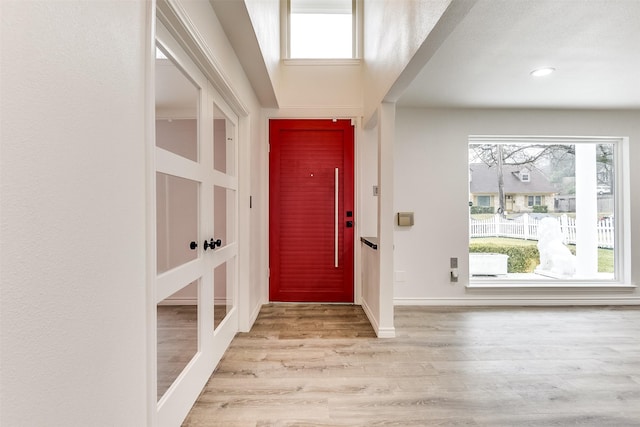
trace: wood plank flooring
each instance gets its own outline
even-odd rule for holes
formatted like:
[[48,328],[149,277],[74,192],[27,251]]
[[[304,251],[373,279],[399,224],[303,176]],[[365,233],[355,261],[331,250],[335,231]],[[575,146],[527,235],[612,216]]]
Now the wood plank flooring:
[[640,308],[592,308],[561,307],[547,308],[452,308],[396,307],[395,315],[397,338],[377,339],[360,307],[335,305],[272,305],[264,306],[251,332],[237,335],[183,425],[187,427],[214,426],[236,427],[243,426],[510,426],[576,426],[613,427],[640,426]]
[[[169,388],[196,354],[198,349],[198,305],[157,305],[157,399],[159,400]],[[227,306],[222,304],[214,305],[214,328],[219,325],[227,314]]]
[[198,349],[197,337],[198,333],[197,305],[157,305],[157,358],[158,380],[157,395],[158,401],[195,355]]

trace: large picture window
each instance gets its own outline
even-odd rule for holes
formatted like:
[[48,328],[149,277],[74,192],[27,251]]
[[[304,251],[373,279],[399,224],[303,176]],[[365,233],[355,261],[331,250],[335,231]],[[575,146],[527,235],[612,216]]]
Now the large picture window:
[[[621,183],[625,180],[622,164],[623,138],[587,138],[505,137],[471,136],[469,140],[469,182],[470,218],[469,271],[471,284],[496,281],[552,284],[558,282],[595,282],[618,283],[624,280],[624,203]],[[488,197],[492,199],[495,213],[482,209]]]

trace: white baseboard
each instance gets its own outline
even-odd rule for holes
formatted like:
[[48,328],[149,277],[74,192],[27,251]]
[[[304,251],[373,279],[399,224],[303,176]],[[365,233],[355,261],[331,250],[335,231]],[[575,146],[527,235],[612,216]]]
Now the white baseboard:
[[262,306],[262,304],[256,304],[253,311],[250,315],[249,321],[248,328],[246,331],[242,330],[239,332],[249,332],[254,324],[261,310]]
[[179,305],[197,305],[197,298],[167,298],[157,304],[160,305],[172,306]]
[[375,333],[378,338],[395,338],[395,328],[391,327],[392,328],[382,328],[379,326],[378,319],[374,315],[372,311],[363,298],[361,304],[362,307],[373,328]]
[[395,328],[378,328],[376,333],[378,338],[395,338],[396,336]]
[[571,297],[563,298],[559,297],[547,298],[508,298],[493,297],[489,298],[394,298],[394,305],[401,306],[406,306],[410,305],[417,306],[566,306],[571,305],[580,306],[631,305],[640,305],[640,297],[628,297],[624,298],[616,297],[573,298]]
[[361,307],[362,307],[373,328],[377,335],[378,326],[379,328],[378,322],[376,318],[373,314],[370,308],[366,303],[366,302],[363,298],[361,302]]
[[[197,298],[166,298],[157,305],[197,305]],[[225,299],[214,300],[214,305],[226,305],[228,301]]]

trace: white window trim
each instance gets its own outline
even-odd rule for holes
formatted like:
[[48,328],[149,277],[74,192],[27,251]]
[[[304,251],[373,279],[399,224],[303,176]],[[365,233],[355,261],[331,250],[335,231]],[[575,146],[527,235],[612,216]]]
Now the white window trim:
[[363,62],[359,59],[355,59],[345,58],[341,59],[319,58],[289,58],[287,59],[283,59],[283,64],[289,66],[358,66]]
[[485,289],[489,290],[515,288],[538,289],[569,289],[574,290],[587,289],[593,291],[624,291],[636,289],[636,285],[631,281],[631,237],[630,188],[629,137],[565,136],[522,136],[500,135],[469,135],[468,144],[501,144],[518,143],[541,144],[577,144],[586,143],[615,144],[615,180],[616,184],[613,190],[614,199],[615,225],[614,271],[615,279],[610,281],[595,280],[562,280],[556,279],[551,282],[529,281],[502,279],[491,280],[487,279],[470,278],[466,288],[473,289]]

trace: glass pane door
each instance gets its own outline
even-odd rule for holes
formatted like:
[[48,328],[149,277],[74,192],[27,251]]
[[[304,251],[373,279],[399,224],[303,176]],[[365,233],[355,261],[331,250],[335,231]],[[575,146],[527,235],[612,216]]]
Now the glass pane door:
[[197,252],[190,242],[198,243],[198,202],[199,184],[195,181],[166,174],[156,171],[156,198],[157,228],[157,273],[159,274],[177,267],[197,258]]
[[198,115],[201,91],[159,46],[156,62],[156,147],[161,155],[156,173],[156,268],[158,276],[164,278],[157,302],[157,399],[161,399],[196,355],[198,351],[198,314],[201,274],[187,266],[198,260],[198,244],[200,231],[199,216],[201,183],[189,177],[196,164],[183,166],[181,159],[197,162],[199,149],[198,128],[199,119]]
[[214,206],[214,235],[220,242],[220,247],[226,249],[220,253],[214,268],[214,329],[219,327],[235,305],[236,273],[236,262],[237,250],[236,245],[237,189],[236,166],[237,160],[236,137],[236,124],[237,120],[224,103],[218,99],[213,106],[214,150],[213,154],[214,176],[213,196]]
[[236,156],[235,129],[236,127],[233,121],[228,118],[218,105],[214,104],[214,121],[213,125],[214,133],[214,169],[225,174],[232,176],[236,175],[235,170]]
[[158,21],[157,30],[158,58],[156,62],[156,109],[155,186],[157,267],[155,285],[156,321],[152,328],[156,330],[157,390],[153,391],[159,425],[180,425],[238,330],[237,311],[235,307],[237,288],[237,147],[237,118],[213,87],[164,26]]
[[156,395],[157,425],[177,425],[181,423],[214,367],[212,329],[209,319],[213,317],[213,308],[209,296],[213,291],[209,284],[213,279],[206,258],[204,238],[213,228],[210,198],[206,191],[209,179],[205,171],[211,165],[210,157],[202,156],[213,151],[213,135],[206,127],[209,83],[164,27],[158,22],[157,31],[158,52],[155,70],[156,124],[155,128],[156,142],[155,152],[156,264],[155,298],[156,302]]
[[[157,393],[157,400],[161,398],[196,354],[198,350],[198,317],[197,304],[199,281],[190,284],[184,288],[168,297],[157,305],[157,364],[158,370]],[[184,304],[179,301],[193,300],[196,304]]]

